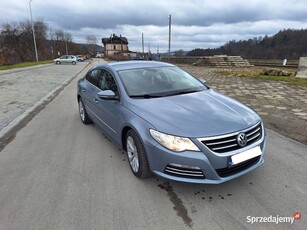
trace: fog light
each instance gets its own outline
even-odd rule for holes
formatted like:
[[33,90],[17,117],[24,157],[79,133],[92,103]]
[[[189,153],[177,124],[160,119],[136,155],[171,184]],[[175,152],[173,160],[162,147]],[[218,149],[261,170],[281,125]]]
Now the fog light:
[[200,168],[196,166],[194,166],[184,165],[180,164],[171,163],[168,165],[176,167],[181,168],[189,169],[200,170]]

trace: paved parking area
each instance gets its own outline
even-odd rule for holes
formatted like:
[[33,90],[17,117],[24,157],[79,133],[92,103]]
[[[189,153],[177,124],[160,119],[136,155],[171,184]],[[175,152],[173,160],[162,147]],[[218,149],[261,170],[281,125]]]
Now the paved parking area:
[[234,98],[254,109],[261,116],[267,128],[269,128],[285,136],[303,143],[307,145],[307,87],[290,85],[282,82],[272,81],[267,81],[260,79],[243,78],[227,76],[223,76],[219,73],[216,73],[217,69],[212,68],[189,66],[191,65],[181,65],[186,71],[197,77],[205,79],[210,87],[219,91],[222,93]]
[[0,130],[7,126],[11,122],[40,100],[50,92],[63,83],[80,72],[86,65],[86,63],[79,63],[76,65],[49,65],[39,66],[35,68],[27,68],[22,70],[18,69],[7,71],[0,71],[0,103]]

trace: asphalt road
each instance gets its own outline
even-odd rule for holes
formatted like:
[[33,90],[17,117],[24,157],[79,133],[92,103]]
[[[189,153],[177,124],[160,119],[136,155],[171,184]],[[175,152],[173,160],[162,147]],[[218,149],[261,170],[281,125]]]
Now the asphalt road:
[[[306,168],[307,156],[307,147],[268,130],[268,145],[266,162],[264,166],[249,174],[230,182],[219,185],[202,185],[168,182],[156,177],[140,180],[134,177],[130,170],[126,155],[100,133],[94,125],[84,126],[79,119],[76,98],[76,78],[51,102],[26,125],[0,153],[0,229],[142,229],[306,229],[307,217],[307,172]],[[302,217],[293,224],[257,223],[252,224],[247,222],[247,216],[256,217],[292,217],[295,212],[300,212]]]

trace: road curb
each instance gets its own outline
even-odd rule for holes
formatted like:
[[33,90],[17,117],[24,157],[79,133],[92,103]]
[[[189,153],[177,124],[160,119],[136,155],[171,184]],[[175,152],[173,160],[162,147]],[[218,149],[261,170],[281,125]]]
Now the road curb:
[[32,120],[33,117],[37,114],[59,94],[64,88],[78,76],[79,76],[81,72],[89,66],[92,62],[89,62],[88,64],[77,73],[57,87],[37,102],[30,107],[29,108],[0,131],[0,153],[4,147],[12,140],[15,138],[16,134],[21,128],[25,127],[28,122]]

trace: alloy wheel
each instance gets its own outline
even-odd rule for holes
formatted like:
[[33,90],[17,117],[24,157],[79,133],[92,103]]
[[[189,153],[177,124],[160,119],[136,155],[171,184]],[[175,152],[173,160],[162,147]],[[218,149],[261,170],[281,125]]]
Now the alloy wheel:
[[80,99],[79,104],[79,113],[82,121],[86,120],[85,119],[85,113],[82,101]]
[[127,141],[127,152],[129,160],[130,165],[133,171],[136,173],[139,171],[139,158],[137,148],[133,138],[130,136],[128,136]]

